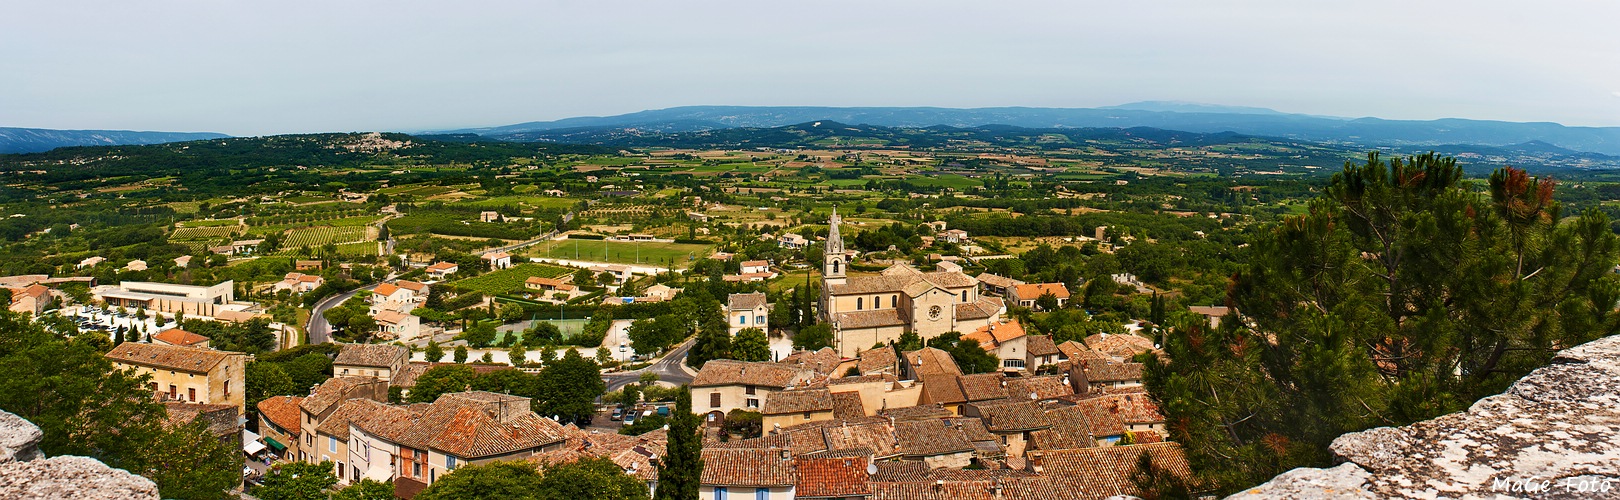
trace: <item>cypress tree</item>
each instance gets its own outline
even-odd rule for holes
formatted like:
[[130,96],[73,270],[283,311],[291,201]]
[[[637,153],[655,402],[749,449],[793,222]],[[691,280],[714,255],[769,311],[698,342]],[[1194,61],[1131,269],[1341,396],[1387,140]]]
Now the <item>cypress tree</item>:
[[655,500],[686,500],[698,498],[702,467],[701,456],[702,440],[698,430],[700,418],[693,413],[689,387],[683,385],[676,399],[676,408],[669,426],[668,441],[665,455],[658,465],[658,485]]

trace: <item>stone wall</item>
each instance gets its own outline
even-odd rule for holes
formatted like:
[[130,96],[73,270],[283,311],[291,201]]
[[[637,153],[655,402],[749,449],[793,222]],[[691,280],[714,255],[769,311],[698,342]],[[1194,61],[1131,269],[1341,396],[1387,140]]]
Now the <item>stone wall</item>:
[[120,469],[114,469],[92,458],[71,456],[45,458],[37,447],[43,436],[39,428],[18,416],[0,410],[0,498],[95,500],[108,499],[160,499],[155,483],[148,479]]
[[1481,399],[1467,410],[1398,428],[1385,427],[1339,436],[1329,448],[1342,465],[1326,469],[1302,468],[1289,471],[1266,483],[1227,498],[1244,500],[1298,498],[1620,498],[1620,336],[1602,339],[1560,352],[1549,366],[1536,370],[1514,384],[1505,393]]

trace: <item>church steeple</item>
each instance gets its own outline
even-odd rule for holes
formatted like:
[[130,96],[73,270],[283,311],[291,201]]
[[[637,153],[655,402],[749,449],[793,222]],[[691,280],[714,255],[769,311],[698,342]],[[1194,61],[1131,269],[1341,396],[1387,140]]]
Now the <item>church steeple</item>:
[[824,284],[843,284],[845,280],[845,274],[848,263],[848,257],[839,230],[840,218],[836,212],[835,206],[829,220],[830,227],[824,250]]

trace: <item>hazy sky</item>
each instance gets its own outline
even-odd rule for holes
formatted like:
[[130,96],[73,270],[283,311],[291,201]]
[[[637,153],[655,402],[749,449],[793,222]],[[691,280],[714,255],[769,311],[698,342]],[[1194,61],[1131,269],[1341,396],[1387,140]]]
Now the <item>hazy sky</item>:
[[1300,113],[1418,119],[1457,117],[1615,126],[1620,118],[1620,2],[1607,1],[1132,1],[727,1],[221,1],[12,1],[0,8],[0,126],[205,131],[242,135],[327,131],[443,129],[627,112],[684,105],[983,106],[1093,107],[1143,100],[1176,100],[1265,107]]

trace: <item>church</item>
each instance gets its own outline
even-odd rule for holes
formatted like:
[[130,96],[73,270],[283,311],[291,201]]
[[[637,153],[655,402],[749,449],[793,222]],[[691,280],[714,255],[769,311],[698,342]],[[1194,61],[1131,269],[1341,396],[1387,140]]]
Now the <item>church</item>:
[[851,358],[861,351],[896,340],[905,332],[914,332],[925,341],[949,331],[967,332],[998,322],[1006,307],[1000,298],[981,296],[977,279],[962,272],[952,263],[939,263],[939,271],[924,272],[905,264],[896,264],[873,276],[846,276],[851,254],[846,252],[839,228],[840,220],[835,209],[830,219],[830,227],[824,251],[824,264],[820,303],[821,318],[833,328],[835,347],[841,356]]

